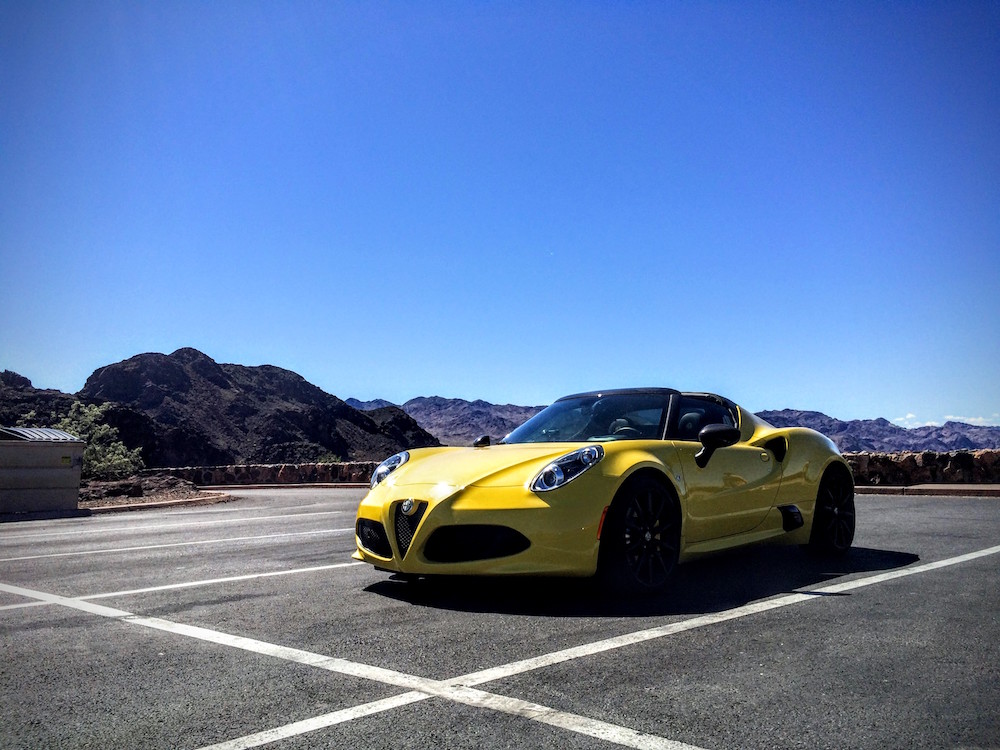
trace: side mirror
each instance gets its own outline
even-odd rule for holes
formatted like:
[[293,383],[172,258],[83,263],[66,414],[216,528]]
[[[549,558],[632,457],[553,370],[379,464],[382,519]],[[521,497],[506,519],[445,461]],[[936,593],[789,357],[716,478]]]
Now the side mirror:
[[704,427],[699,434],[699,440],[703,447],[695,456],[696,464],[701,468],[705,468],[714,452],[718,449],[731,446],[738,442],[741,434],[738,428],[722,424],[712,424]]
[[489,435],[482,435],[473,442],[473,447],[477,448],[490,446],[491,440]]

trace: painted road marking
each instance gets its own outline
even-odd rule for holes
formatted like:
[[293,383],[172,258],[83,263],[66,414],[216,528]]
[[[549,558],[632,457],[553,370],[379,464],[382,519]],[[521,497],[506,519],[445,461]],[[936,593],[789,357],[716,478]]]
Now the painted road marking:
[[[465,700],[457,693],[444,696],[467,705],[495,710],[587,735],[619,745],[646,750],[702,750],[695,746],[655,736],[581,716],[559,711],[537,704],[478,691],[471,692],[488,697],[482,701],[469,697]],[[350,721],[430,698],[428,694],[416,691],[411,691],[389,698],[337,711],[232,740],[204,747],[199,750],[245,750]]]
[[264,516],[252,516],[240,518],[229,518],[195,522],[187,522],[144,525],[140,523],[129,526],[107,528],[95,526],[78,527],[61,531],[14,534],[3,534],[0,538],[3,542],[50,537],[86,535],[92,535],[96,533],[137,532],[197,526],[206,526],[223,524],[252,523],[259,521],[302,518],[312,516],[343,514],[349,513],[356,514],[354,510],[338,510]]
[[269,656],[402,688],[408,692],[400,696],[343,710],[250,735],[213,746],[213,750],[257,747],[270,742],[375,713],[428,697],[438,697],[467,705],[503,712],[605,740],[628,747],[679,750],[692,750],[692,746],[517,699],[477,690],[473,686],[553,665],[750,615],[824,598],[823,594],[841,593],[909,576],[932,571],[1000,553],[1000,545],[955,557],[760,601],[729,610],[618,636],[442,681],[423,678],[405,673],[156,618],[144,617],[78,599],[64,597],[0,583],[0,591],[43,601],[142,626]]
[[[446,681],[450,686],[474,686],[619,648],[782,607],[824,598],[823,594],[841,593],[912,575],[931,571],[999,553],[1000,545],[944,560],[866,577],[746,605],[730,610],[631,633],[472,673]],[[312,731],[298,722],[207,747],[200,750],[245,750],[293,735],[297,730]],[[318,725],[316,729],[351,720],[341,711],[314,718]],[[375,713],[375,702],[348,710],[359,711],[363,717]],[[678,743],[661,747],[691,747]],[[618,742],[631,747],[636,746],[625,742]],[[276,731],[280,736],[270,735]]]
[[354,533],[354,526],[349,528],[317,530],[265,535],[182,542],[151,545],[57,553],[53,553],[0,559],[0,562],[7,562],[22,561],[48,558],[118,553],[178,547],[245,541],[265,540],[309,535],[328,534],[335,534],[349,532]]
[[241,750],[252,748],[315,731],[324,728],[344,723],[427,699],[432,696],[416,691],[410,691],[389,698],[333,712],[279,727],[262,731],[254,734],[204,747],[200,750]]
[[835,594],[882,583],[886,581],[932,571],[1000,553],[1000,545],[986,549],[939,561],[874,575],[751,603],[733,609],[633,632],[488,669],[466,675],[461,684],[478,685],[534,670],[663,637],[796,604],[823,598],[824,594]]
[[[701,750],[692,746],[522,700],[485,692],[474,688],[412,675],[388,669],[265,642],[259,640],[157,618],[137,615],[121,610],[76,599],[0,583],[0,590],[140,626],[272,657],[353,677],[370,680],[416,692],[415,696],[405,698],[404,703],[409,703],[421,698],[438,697],[471,706],[502,712],[569,730],[639,750]],[[270,730],[253,735],[252,745],[243,737],[230,747],[254,747],[281,738]],[[352,718],[373,713],[372,707],[366,704],[347,712],[336,712]],[[320,727],[307,722],[295,722],[302,732]],[[378,709],[383,711],[396,706],[394,702],[382,700]],[[273,737],[262,742],[262,737]]]
[[[251,580],[255,579],[324,571],[340,568],[360,566],[366,564],[358,561],[347,562],[287,570],[248,574],[212,579],[177,583],[136,589],[85,595],[74,598],[84,601],[105,598],[109,598],[162,591],[197,587]],[[0,611],[7,610],[50,605],[54,602],[36,600],[31,602],[0,606]]]

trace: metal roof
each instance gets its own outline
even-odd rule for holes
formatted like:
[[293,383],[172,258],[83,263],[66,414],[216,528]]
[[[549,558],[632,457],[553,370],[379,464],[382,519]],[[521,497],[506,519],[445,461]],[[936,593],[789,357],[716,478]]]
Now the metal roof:
[[0,427],[0,440],[11,440],[57,442],[84,442],[79,438],[64,431],[50,428]]

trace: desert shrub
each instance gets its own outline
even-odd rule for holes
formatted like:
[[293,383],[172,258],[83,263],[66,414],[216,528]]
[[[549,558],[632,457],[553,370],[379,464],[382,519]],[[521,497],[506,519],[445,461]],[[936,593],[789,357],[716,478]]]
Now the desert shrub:
[[129,450],[119,438],[118,430],[104,421],[106,414],[111,405],[88,405],[78,401],[72,404],[69,415],[56,423],[54,427],[79,437],[86,442],[83,458],[82,475],[87,478],[102,479],[118,479],[135,473],[145,467],[141,457],[141,448]]

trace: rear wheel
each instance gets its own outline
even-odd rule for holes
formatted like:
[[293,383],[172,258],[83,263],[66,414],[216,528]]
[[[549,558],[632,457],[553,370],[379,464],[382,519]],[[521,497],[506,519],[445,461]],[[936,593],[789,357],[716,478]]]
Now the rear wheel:
[[854,482],[845,470],[830,470],[822,479],[818,492],[809,544],[810,549],[820,553],[840,555],[847,552],[853,541],[855,530]]
[[647,476],[641,476],[627,483],[616,496],[610,508],[602,531],[600,573],[605,582],[612,590],[631,593],[655,593],[666,588],[677,566],[680,543],[680,517],[678,503],[672,490],[659,481]]

